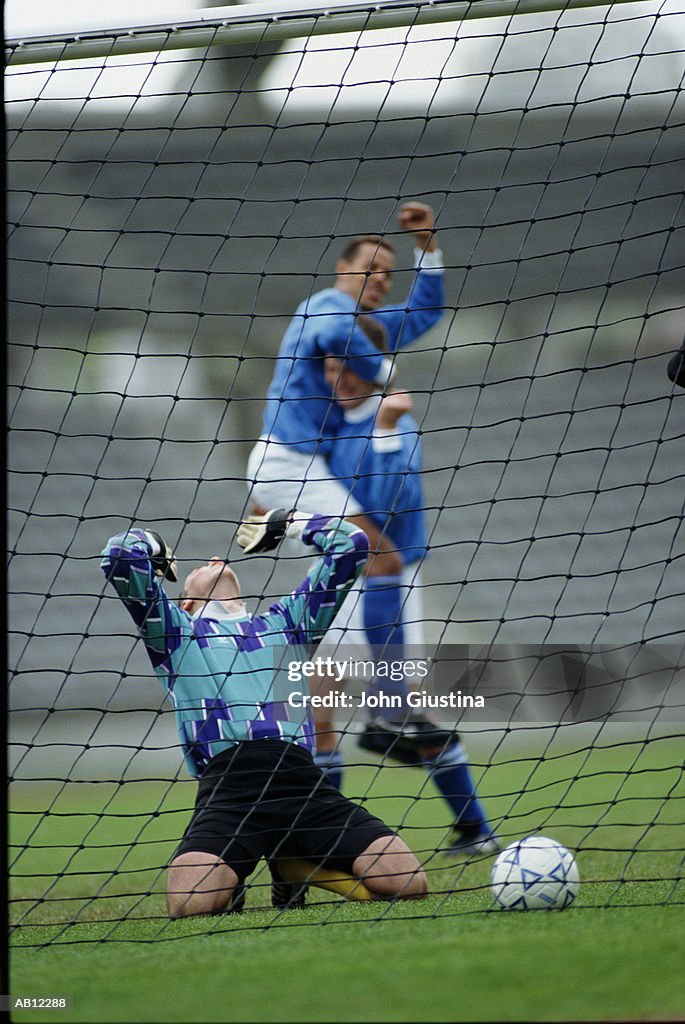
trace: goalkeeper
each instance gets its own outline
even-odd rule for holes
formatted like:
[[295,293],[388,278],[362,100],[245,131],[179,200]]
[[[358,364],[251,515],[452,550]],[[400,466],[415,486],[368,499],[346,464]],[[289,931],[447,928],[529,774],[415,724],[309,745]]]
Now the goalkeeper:
[[[417,426],[410,414],[412,403],[409,393],[397,392],[383,396],[340,360],[329,356],[325,361],[325,377],[344,417],[329,458],[330,469],[351,493],[380,530],[392,540],[406,564],[402,574],[365,578],[361,591],[352,591],[325,641],[343,645],[363,635],[368,642],[377,668],[383,661],[405,660],[404,647],[423,644],[420,565],[428,550],[424,510],[425,504],[420,476],[421,449]],[[493,853],[499,848],[473,783],[465,749],[454,732],[438,728],[424,713],[398,714],[397,709],[384,709],[368,723],[359,738],[360,747],[405,763],[425,766],[452,811],[454,824],[447,854],[472,856]],[[317,763],[339,787],[343,764],[332,722],[317,709]],[[393,683],[386,672],[379,687],[384,694],[405,698],[409,688],[404,680]]]
[[[110,539],[103,553],[102,569],[137,625],[157,676],[173,704],[188,770],[200,780],[195,810],[168,872],[167,901],[171,918],[236,909],[247,878],[265,855],[281,888],[273,905],[288,905],[281,884],[295,878],[315,884],[337,872],[336,881],[326,886],[356,898],[390,899],[425,896],[426,879],[413,853],[387,825],[341,795],[314,766],[312,716],[275,699],[277,663],[295,647],[320,641],[369,555],[366,534],[347,522],[318,515],[287,514],[279,508],[262,517],[252,517],[239,528],[237,539],[247,554],[273,548],[286,533],[318,551],[321,556],[296,590],[260,615],[250,615],[243,604],[238,577],[225,559],[214,557],[188,575],[179,605],[169,599],[162,580],[176,581],[176,563],[164,540],[155,532],[131,529]],[[306,680],[296,686],[306,696]]]
[[[395,262],[394,248],[384,236],[366,235],[351,239],[337,260],[335,286],[316,293],[301,303],[283,338],[265,408],[262,435],[248,459],[247,476],[253,504],[264,509],[277,505],[300,506],[352,517],[368,534],[373,552],[379,552],[368,572],[400,571],[401,561],[370,518],[362,515],[360,503],[332,475],[325,461],[343,417],[324,379],[323,356],[341,356],[364,381],[384,387],[393,376],[392,354],[417,339],[441,318],[444,304],[443,263],[436,242],[433,208],[426,204],[409,201],[400,207],[398,219],[400,229],[414,235],[416,274],[408,297],[398,305],[384,305],[390,289]],[[358,322],[361,314],[367,314],[386,330],[391,355],[381,353]]]

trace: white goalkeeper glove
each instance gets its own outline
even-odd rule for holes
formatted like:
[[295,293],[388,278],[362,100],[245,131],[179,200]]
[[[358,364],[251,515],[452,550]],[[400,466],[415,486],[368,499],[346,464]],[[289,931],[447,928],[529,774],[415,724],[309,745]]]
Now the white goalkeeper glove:
[[290,513],[281,507],[269,511],[262,515],[253,515],[239,525],[236,538],[238,544],[246,554],[257,553],[274,549],[285,534],[289,524]]
[[150,562],[156,575],[164,579],[166,578],[172,582],[177,582],[177,565],[173,551],[158,532],[145,530],[145,536],[152,549]]

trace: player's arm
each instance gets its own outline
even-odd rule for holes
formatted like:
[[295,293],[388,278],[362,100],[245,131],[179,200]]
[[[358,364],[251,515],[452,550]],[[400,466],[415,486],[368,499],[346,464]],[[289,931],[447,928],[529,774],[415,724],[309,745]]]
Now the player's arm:
[[371,464],[378,473],[377,485],[373,488],[379,504],[375,507],[392,509],[409,473],[414,472],[419,461],[420,443],[414,422],[409,415],[414,407],[411,394],[407,391],[393,391],[383,396],[376,415],[370,449]]
[[390,350],[395,351],[411,343],[437,323],[443,315],[445,302],[443,257],[437,243],[434,210],[427,204],[409,201],[400,207],[398,222],[401,229],[411,233],[414,237],[414,263],[417,272],[409,294],[404,302],[384,307],[376,314],[388,331]]
[[108,581],[113,587],[127,609],[138,629],[154,666],[158,667],[181,643],[186,616],[167,595],[162,584],[164,578],[176,581],[176,566],[172,552],[158,533],[141,529],[130,529],[111,538],[102,552],[101,567]]
[[273,606],[273,610],[285,609],[302,630],[304,640],[309,643],[318,642],[327,632],[352,585],[360,575],[369,555],[369,542],[365,533],[347,520],[316,515],[310,516],[305,523],[295,515],[290,531],[295,537],[299,531],[301,541],[319,551],[321,556],[302,582],[289,597]]
[[[297,588],[290,595],[270,606],[269,615],[276,617],[291,643],[315,643],[322,638],[333,621],[350,588],[361,573],[369,554],[369,542],[364,532],[346,520],[313,514],[295,512],[287,513],[283,509],[270,511],[261,517],[252,517],[238,532],[237,541],[246,553],[267,550],[272,547],[285,535],[300,540],[320,553],[320,557]],[[252,525],[257,521],[260,531],[265,523],[270,534],[265,546],[252,530]]]
[[[406,507],[406,501],[410,487],[411,479],[419,460],[419,439],[410,419],[403,423],[403,418],[411,412],[413,405],[411,395],[405,391],[394,391],[383,397],[377,412],[373,432],[363,459],[361,471],[369,476],[370,503],[369,511],[384,510],[387,514]],[[405,423],[412,424],[410,430]]]

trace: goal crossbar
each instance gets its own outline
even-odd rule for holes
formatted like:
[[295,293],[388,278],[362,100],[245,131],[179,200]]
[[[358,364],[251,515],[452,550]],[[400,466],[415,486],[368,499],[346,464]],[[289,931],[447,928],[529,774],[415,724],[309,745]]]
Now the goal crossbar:
[[[8,65],[29,64],[170,50],[246,44],[265,40],[281,40],[295,37],[435,24],[449,22],[566,10],[599,6],[598,0],[382,0],[324,5],[319,1],[284,10],[282,0],[190,11],[170,16],[166,23],[160,23],[159,15],[137,17],[135,24],[107,22],[66,32],[48,32],[38,35],[9,36],[6,40],[5,52]],[[636,0],[613,0],[613,3],[632,3]]]

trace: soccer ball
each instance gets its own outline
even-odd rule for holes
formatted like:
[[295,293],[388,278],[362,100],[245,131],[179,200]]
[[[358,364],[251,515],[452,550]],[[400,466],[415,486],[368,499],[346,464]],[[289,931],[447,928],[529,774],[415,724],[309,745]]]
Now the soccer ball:
[[512,843],[499,854],[493,866],[491,877],[491,883],[496,900],[501,907],[508,910],[560,910],[570,906],[579,891],[580,877],[574,857],[567,849],[554,840],[541,836],[532,836]]

